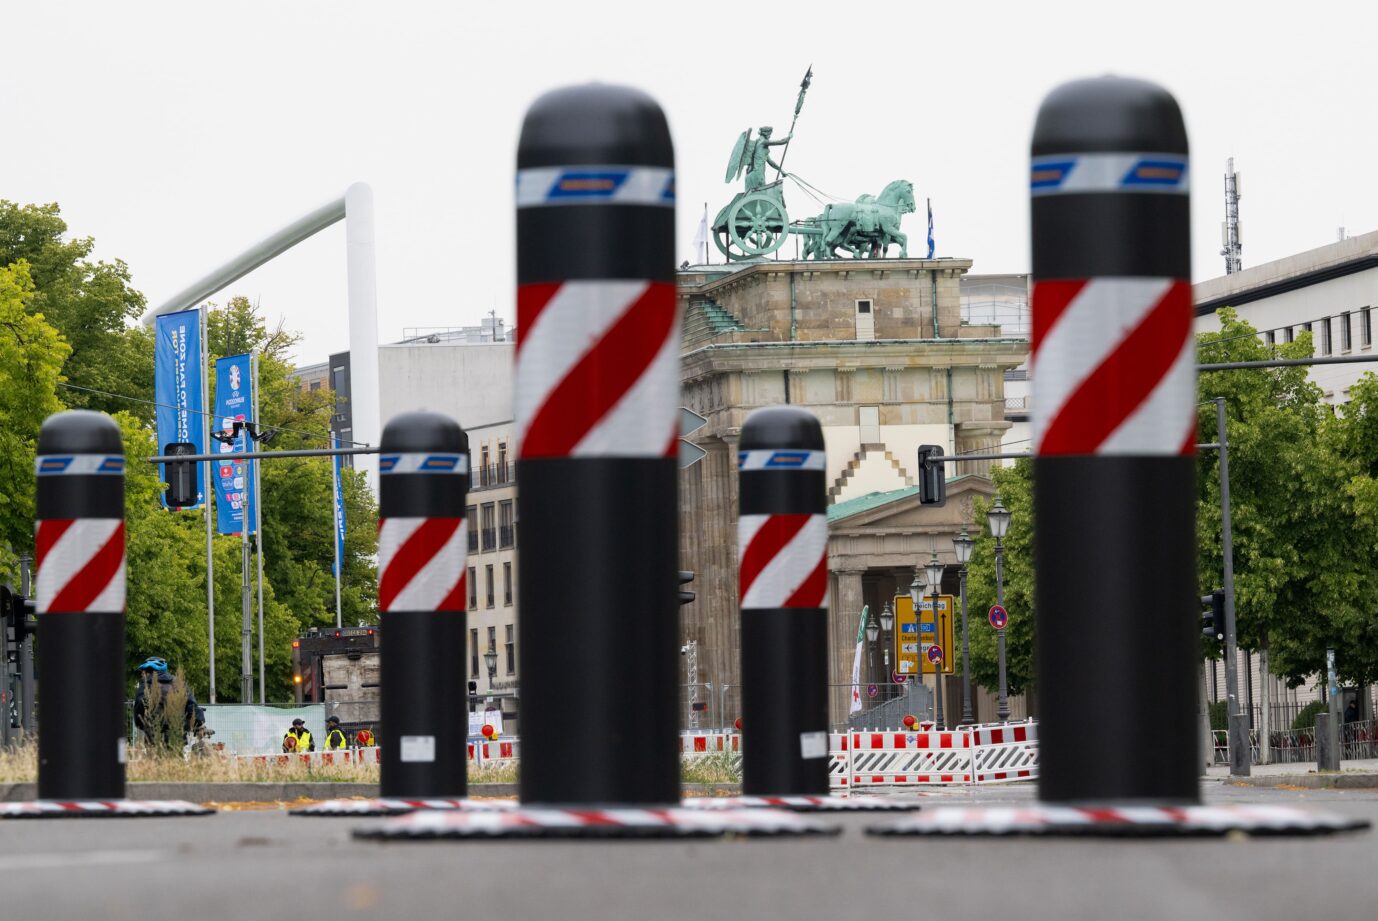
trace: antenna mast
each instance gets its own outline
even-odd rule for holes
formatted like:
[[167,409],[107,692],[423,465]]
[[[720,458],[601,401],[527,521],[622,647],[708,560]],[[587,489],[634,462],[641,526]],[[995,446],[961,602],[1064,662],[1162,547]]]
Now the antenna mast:
[[1242,244],[1240,232],[1239,209],[1240,187],[1239,174],[1235,172],[1232,157],[1227,160],[1227,170],[1225,176],[1225,193],[1226,219],[1222,226],[1222,249],[1220,254],[1225,257],[1226,274],[1234,274],[1242,270]]

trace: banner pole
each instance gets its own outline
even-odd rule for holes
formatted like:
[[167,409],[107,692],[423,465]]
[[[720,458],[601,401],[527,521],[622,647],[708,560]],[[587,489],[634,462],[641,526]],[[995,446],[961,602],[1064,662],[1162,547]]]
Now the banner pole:
[[[257,576],[259,684],[259,703],[266,706],[266,673],[264,628],[263,571],[263,542],[261,488],[261,469],[259,460],[255,459],[250,462],[253,466],[253,492],[254,522],[257,557]],[[262,430],[259,412],[259,364],[256,355],[251,357],[252,377],[253,383],[252,416],[261,434]]]
[[[337,456],[331,459],[332,485],[332,501],[334,528],[332,543],[334,552],[335,596],[335,625],[337,629],[342,627],[341,589],[342,577],[342,562],[340,548],[341,511],[340,480],[340,462]],[[330,437],[330,445],[332,449],[337,447],[337,435],[332,431]]]
[[[206,537],[208,660],[208,701],[213,705],[216,701],[214,582],[212,507],[212,461],[205,461],[203,465],[202,495]],[[203,434],[203,450],[209,451],[210,437],[209,388],[211,368],[209,364],[208,339],[209,309],[203,305],[199,310],[200,320],[201,354],[199,359],[202,375],[201,413]]]

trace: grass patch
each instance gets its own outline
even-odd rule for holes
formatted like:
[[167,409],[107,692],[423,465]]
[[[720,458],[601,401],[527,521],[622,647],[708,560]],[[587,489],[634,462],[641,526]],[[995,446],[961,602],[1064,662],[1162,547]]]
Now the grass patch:
[[725,752],[709,754],[693,758],[682,759],[682,783],[705,784],[739,783],[741,779],[740,762],[740,755]]

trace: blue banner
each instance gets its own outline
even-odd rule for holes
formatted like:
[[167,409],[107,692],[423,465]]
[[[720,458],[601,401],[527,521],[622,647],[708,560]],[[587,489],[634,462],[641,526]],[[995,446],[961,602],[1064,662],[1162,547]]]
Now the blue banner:
[[[252,440],[242,426],[238,436],[230,444],[216,440],[216,452],[227,455],[214,465],[213,479],[215,488],[218,533],[240,535],[254,489],[252,463],[236,459],[229,455],[253,450]],[[216,367],[215,408],[212,420],[212,430],[228,434],[236,422],[257,421],[252,419],[252,359],[249,354],[217,358]],[[254,533],[252,516],[249,518],[249,534]]]
[[[169,444],[181,442],[193,444],[197,454],[205,452],[202,415],[204,377],[201,344],[201,313],[198,309],[179,312],[156,317],[155,374],[156,424],[159,453],[164,453]],[[195,464],[197,503],[186,508],[200,508],[205,496],[204,465],[199,463]],[[159,470],[166,482],[165,471]],[[166,507],[165,497],[160,497]]]
[[[346,522],[342,482],[342,456],[337,455],[332,458],[334,470],[334,490],[336,539],[335,576],[340,576],[340,571],[344,558],[344,545]],[[336,433],[332,432],[330,442],[331,448],[338,448],[338,443]]]

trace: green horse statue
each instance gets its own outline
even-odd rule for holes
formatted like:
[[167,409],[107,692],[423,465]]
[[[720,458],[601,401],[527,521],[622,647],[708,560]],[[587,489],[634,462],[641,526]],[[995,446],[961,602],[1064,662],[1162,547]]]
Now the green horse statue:
[[853,203],[839,203],[827,205],[822,215],[801,223],[807,230],[805,258],[826,259],[837,258],[839,248],[849,251],[853,258],[884,258],[890,245],[900,245],[899,258],[907,258],[907,236],[899,229],[902,215],[914,212],[916,208],[912,183],[907,180],[896,180],[889,183],[878,196],[862,195]]

